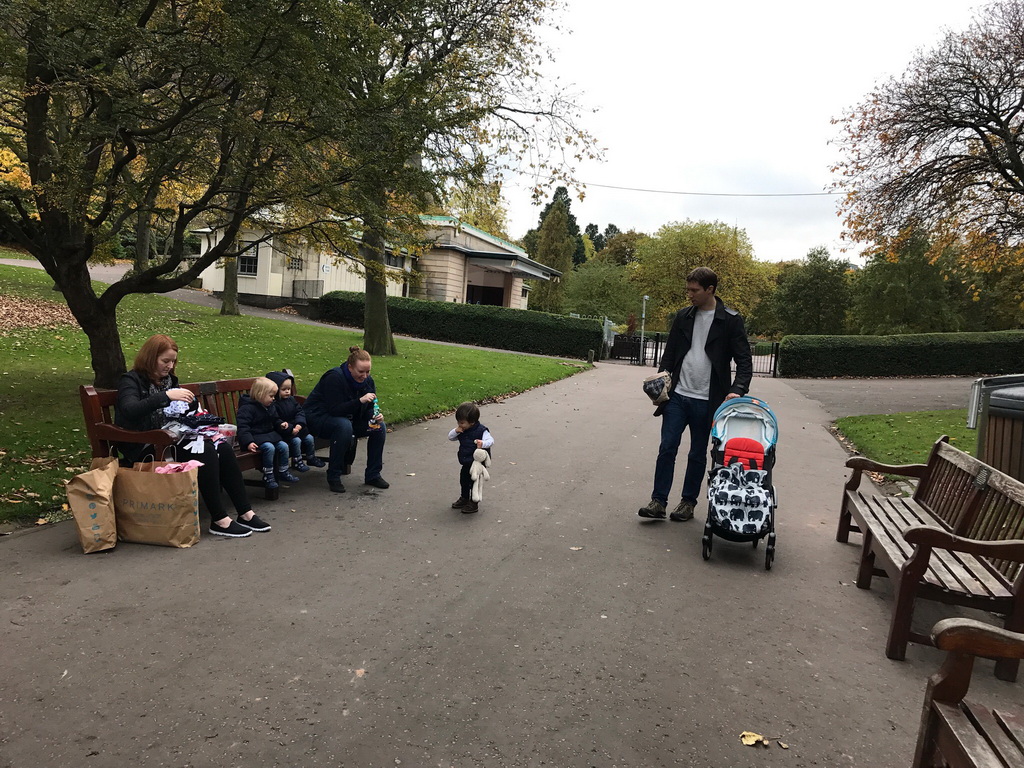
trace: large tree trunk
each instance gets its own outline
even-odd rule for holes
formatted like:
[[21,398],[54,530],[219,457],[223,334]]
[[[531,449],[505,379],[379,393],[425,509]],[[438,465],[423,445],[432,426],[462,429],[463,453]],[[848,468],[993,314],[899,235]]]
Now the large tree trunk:
[[88,324],[88,328],[82,327],[89,339],[91,362],[94,372],[94,387],[116,389],[119,379],[126,369],[126,363],[121,344],[115,309],[97,312]]
[[238,281],[237,258],[226,258],[224,261],[224,286],[222,294],[222,305],[220,311],[220,315],[232,315],[236,316],[241,315],[238,302]]
[[372,355],[393,355],[397,354],[388,316],[383,242],[377,233],[368,230],[364,233],[360,249],[360,254],[366,268],[366,281],[364,315],[364,349]]
[[94,373],[93,385],[99,388],[116,389],[119,378],[127,368],[121,344],[116,315],[116,304],[101,300],[92,289],[87,264],[83,263],[66,268],[60,281],[63,285],[62,291],[70,309],[89,340],[91,362]]

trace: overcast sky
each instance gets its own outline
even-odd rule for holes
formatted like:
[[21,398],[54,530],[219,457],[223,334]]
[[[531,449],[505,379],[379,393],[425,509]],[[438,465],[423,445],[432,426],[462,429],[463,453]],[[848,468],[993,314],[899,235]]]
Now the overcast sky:
[[[830,167],[839,156],[829,141],[838,135],[830,119],[842,116],[878,83],[903,72],[917,49],[934,46],[946,29],[965,29],[979,3],[944,0],[863,0],[855,4],[785,0],[702,3],[662,0],[567,0],[563,26],[572,33],[551,35],[557,63],[550,69],[564,84],[574,84],[582,103],[599,111],[585,123],[605,150],[605,162],[580,164],[577,177],[588,184],[585,201],[574,200],[572,209],[582,230],[590,222],[653,233],[667,223],[688,219],[719,220],[746,230],[760,261],[802,258],[810,248],[823,245],[836,257],[842,246],[835,197],[716,197],[617,190],[596,185],[694,193],[764,194],[824,192],[831,183]],[[527,179],[508,179],[503,191],[510,213],[510,236],[517,238],[537,224],[540,208],[531,204]]]

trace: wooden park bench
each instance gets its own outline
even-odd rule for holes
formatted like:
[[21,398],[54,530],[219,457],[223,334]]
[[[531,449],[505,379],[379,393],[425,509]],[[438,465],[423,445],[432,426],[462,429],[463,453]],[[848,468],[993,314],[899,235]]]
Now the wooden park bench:
[[1024,635],[1006,631],[968,619],[947,619],[936,624],[931,634],[932,644],[948,653],[940,671],[930,678],[926,691],[913,768],[931,768],[938,765],[954,768],[1018,768],[1024,764],[1024,709],[1004,707],[991,708],[967,698],[975,656],[1021,660],[1024,656]]
[[[948,444],[945,435],[934,445],[926,465],[887,466],[857,455],[845,463],[854,472],[845,486],[836,540],[846,543],[851,530],[863,534],[857,586],[868,590],[874,575],[888,576],[893,584],[895,599],[886,650],[890,659],[904,659],[907,642],[931,644],[931,637],[911,631],[914,605],[918,598],[988,611],[1004,616],[1006,630],[1024,632],[1024,484],[990,467]],[[911,498],[885,496],[858,491],[864,471],[918,478],[917,488]],[[1015,681],[1020,660],[1004,659],[995,665],[998,679]]]
[[[114,425],[114,410],[117,398],[117,390],[98,390],[92,386],[80,386],[80,397],[88,436],[93,457],[104,457],[112,454],[116,442],[151,444],[155,447],[155,456],[161,457],[165,449],[177,441],[174,435],[166,430],[135,431],[123,429]],[[232,424],[237,423],[235,417],[240,396],[250,391],[254,378],[239,379],[179,384],[195,394],[201,407]],[[262,469],[261,453],[252,452],[236,444],[235,454],[242,471]],[[251,480],[247,478],[246,484],[262,486],[267,500],[278,499],[278,489],[266,488],[261,480]]]

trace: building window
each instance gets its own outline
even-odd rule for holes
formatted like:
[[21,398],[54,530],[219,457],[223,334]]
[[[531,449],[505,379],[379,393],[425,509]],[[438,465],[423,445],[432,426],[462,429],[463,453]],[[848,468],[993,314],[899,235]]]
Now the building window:
[[258,273],[258,254],[259,242],[242,242],[242,251],[237,258],[237,274],[245,276],[256,276]]
[[525,285],[522,289],[521,293],[521,297],[523,298],[527,298],[529,294],[529,290]]
[[385,255],[385,262],[386,266],[394,268],[404,268],[404,256],[387,253]]
[[288,257],[287,269],[297,271],[302,270],[303,266],[303,261],[301,257],[293,256]]

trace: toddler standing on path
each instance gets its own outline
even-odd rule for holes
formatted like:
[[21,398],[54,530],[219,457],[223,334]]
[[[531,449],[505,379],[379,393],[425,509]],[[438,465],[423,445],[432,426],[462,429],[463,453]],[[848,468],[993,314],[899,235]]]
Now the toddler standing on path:
[[459,441],[458,459],[461,466],[460,479],[461,496],[451,505],[453,509],[459,509],[464,513],[476,513],[479,509],[479,503],[471,499],[473,481],[469,473],[473,462],[473,452],[480,447],[489,453],[494,440],[487,428],[479,422],[480,410],[474,403],[466,402],[459,406],[456,412],[457,427],[451,430],[448,436],[449,441]]

